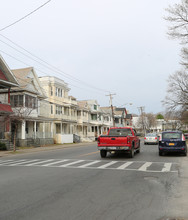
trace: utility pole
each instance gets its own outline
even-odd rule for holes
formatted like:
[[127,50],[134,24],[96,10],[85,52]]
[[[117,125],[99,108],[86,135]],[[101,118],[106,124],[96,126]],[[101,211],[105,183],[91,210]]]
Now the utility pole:
[[110,93],[109,95],[105,95],[110,97],[110,104],[112,113],[113,127],[115,127],[115,125],[114,112],[112,102],[113,97],[111,96],[117,95],[115,93],[113,94]]
[[142,123],[143,128],[144,132],[144,136],[146,134],[145,127],[144,119],[144,115],[143,114],[145,106],[144,108],[144,106],[141,106],[137,108],[141,111],[140,112]]

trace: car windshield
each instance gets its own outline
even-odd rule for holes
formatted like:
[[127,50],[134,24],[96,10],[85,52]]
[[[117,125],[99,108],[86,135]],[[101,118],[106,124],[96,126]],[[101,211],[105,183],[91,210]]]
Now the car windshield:
[[181,139],[182,134],[177,132],[178,133],[174,132],[169,132],[167,133],[163,133],[162,136],[163,139]]
[[109,135],[112,136],[132,136],[132,134],[131,129],[112,129],[109,131]]
[[150,133],[145,135],[147,136],[145,137],[156,137],[156,134],[154,133]]

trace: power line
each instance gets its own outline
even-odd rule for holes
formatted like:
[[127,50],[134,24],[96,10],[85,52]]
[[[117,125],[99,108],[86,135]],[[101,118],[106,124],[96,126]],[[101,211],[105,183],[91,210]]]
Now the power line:
[[[66,73],[63,71],[52,65],[35,55],[30,52],[24,48],[14,42],[8,38],[1,34],[0,35],[1,36],[10,42],[26,52],[37,59],[43,62],[43,63],[40,62],[27,55],[26,54],[11,46],[7,43],[1,40],[1,42],[2,42],[10,47],[15,50],[27,57],[33,60],[43,66],[44,66],[49,69],[55,72],[64,76],[65,77],[77,82],[86,86],[90,88],[92,87],[93,89],[98,90],[105,92],[110,92],[103,89],[96,87],[85,82],[78,79],[67,73]],[[44,63],[46,64],[43,64]]]
[[[28,67],[29,65],[30,67],[30,65],[22,61],[17,58],[16,58],[13,56],[1,50],[0,51],[1,52],[5,54],[13,59],[14,59],[22,63]],[[79,87],[74,85],[75,84],[70,84],[69,82],[69,86],[70,85],[77,88],[85,90],[86,90],[90,91],[88,89],[82,88]],[[47,76],[49,75],[37,68],[33,68],[40,72],[44,74],[46,76]],[[97,91],[94,92],[97,93],[101,95],[100,91],[95,92]],[[23,81],[24,81],[24,79],[20,79]]]
[[23,17],[8,25],[1,29],[0,30],[1,31],[2,31],[10,27],[23,20],[29,16],[34,13],[38,10],[43,7],[51,1],[52,0],[49,0],[43,4],[28,14]]

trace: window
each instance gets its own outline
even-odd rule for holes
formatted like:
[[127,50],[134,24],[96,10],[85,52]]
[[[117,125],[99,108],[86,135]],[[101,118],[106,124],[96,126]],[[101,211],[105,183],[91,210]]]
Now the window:
[[34,109],[37,108],[37,98],[27,95],[25,95],[25,107],[32,108]]
[[10,99],[10,103],[12,107],[23,107],[23,95],[12,95],[14,96],[11,95]]
[[51,105],[51,114],[53,114],[53,105]]
[[51,96],[53,96],[53,87],[51,87]]
[[131,129],[111,129],[109,133],[110,136],[132,136],[132,132]]
[[91,120],[92,120],[96,121],[97,119],[97,114],[92,114],[91,116]]
[[56,106],[56,114],[60,115],[61,113],[62,115],[62,108],[64,107],[57,105]]
[[56,91],[55,95],[58,97],[63,97],[63,93],[64,93],[63,89],[56,87]]
[[94,110],[97,110],[97,105],[94,104]]

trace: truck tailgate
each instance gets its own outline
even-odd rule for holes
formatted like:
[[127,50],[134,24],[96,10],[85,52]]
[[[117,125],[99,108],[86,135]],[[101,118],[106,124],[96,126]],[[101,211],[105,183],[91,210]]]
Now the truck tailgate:
[[125,146],[126,143],[127,145],[127,137],[118,137],[120,136],[116,137],[104,136],[105,137],[101,136],[98,141],[98,146],[107,146],[105,147],[112,146]]

